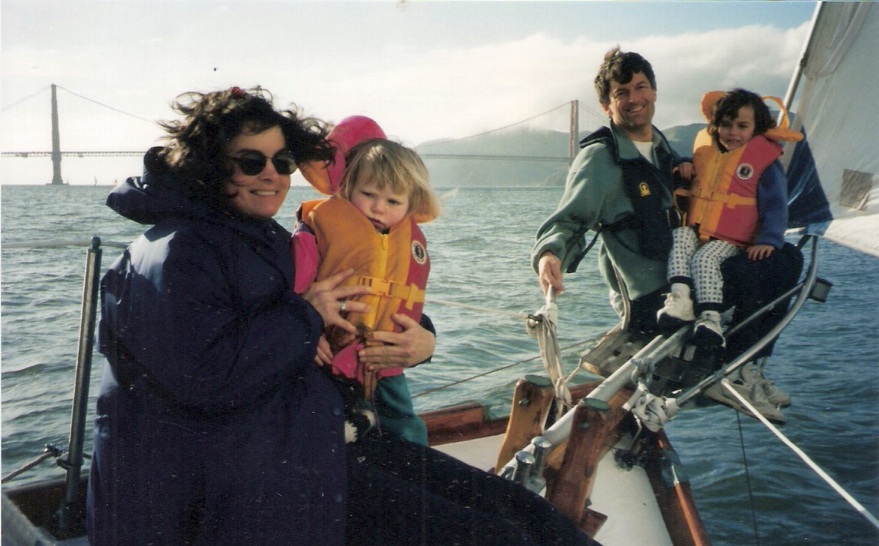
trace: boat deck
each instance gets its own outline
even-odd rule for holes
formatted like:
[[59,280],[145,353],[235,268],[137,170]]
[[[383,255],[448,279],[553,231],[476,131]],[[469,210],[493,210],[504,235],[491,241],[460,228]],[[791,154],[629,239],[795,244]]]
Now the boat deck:
[[[615,462],[612,449],[599,463],[595,485],[593,491],[591,509],[604,514],[626,514],[625,518],[608,517],[594,538],[604,546],[629,546],[633,544],[648,544],[652,546],[673,546],[667,531],[646,471],[638,466],[628,469],[620,468]],[[489,470],[494,466],[503,438],[501,434],[450,444],[440,445],[435,448],[483,470]],[[628,442],[625,438],[621,443]]]

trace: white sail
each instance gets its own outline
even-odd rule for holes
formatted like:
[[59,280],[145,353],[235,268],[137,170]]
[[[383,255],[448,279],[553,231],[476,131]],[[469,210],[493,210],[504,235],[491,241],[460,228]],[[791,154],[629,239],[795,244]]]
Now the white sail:
[[[791,194],[791,227],[807,227],[810,232],[866,253],[879,256],[879,144],[879,116],[872,95],[879,87],[879,5],[871,2],[847,3],[825,2],[817,9],[813,32],[805,50],[798,99],[792,110],[796,113],[795,128],[805,132],[806,140],[792,153],[788,149],[785,154],[790,160],[788,175]],[[799,78],[797,73],[791,87],[795,89]]]

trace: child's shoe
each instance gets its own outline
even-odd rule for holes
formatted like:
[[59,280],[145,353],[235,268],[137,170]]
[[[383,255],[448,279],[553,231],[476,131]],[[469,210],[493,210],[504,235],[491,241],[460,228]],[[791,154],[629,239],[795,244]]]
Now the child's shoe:
[[666,296],[664,307],[657,312],[657,324],[662,329],[669,329],[680,326],[686,322],[692,322],[695,318],[693,307],[693,302],[689,293],[689,287],[684,284],[676,284],[672,285],[671,291]]
[[724,339],[720,313],[716,311],[703,311],[696,321],[694,326],[692,344],[700,346],[725,346],[725,339]]

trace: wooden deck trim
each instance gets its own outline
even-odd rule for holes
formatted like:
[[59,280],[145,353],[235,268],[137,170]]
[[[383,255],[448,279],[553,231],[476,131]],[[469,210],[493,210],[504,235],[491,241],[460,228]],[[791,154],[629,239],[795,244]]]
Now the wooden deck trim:
[[[551,454],[547,464],[546,477],[551,487],[546,496],[592,537],[608,517],[589,508],[589,499],[595,476],[594,471],[598,462],[620,438],[619,426],[628,414],[620,408],[632,393],[627,389],[612,397],[608,411],[580,407],[575,417],[570,443],[574,443],[574,449],[562,446]],[[504,438],[504,452],[499,454],[499,460],[508,461],[515,452],[528,444],[538,422],[543,426],[546,418],[545,409],[551,404],[552,398],[544,398],[544,385],[521,380],[517,385],[511,412],[512,420],[507,417],[489,419],[487,409],[480,403],[472,402],[420,414],[428,426],[430,445],[438,445],[481,438],[506,432],[510,438]],[[689,483],[678,483],[669,488],[662,477],[662,463],[658,453],[649,458],[645,469],[674,546],[710,546],[711,542],[695,504]],[[577,401],[589,394],[601,381],[596,381],[572,388],[572,398]],[[651,438],[651,443],[658,450],[672,450],[671,444],[663,430]],[[509,433],[514,419],[527,434]],[[527,404],[518,404],[524,398],[529,399]]]
[[655,436],[656,452],[648,459],[646,470],[659,507],[673,543],[677,546],[710,546],[712,543],[699,514],[689,483],[683,482],[668,484],[663,478],[660,457],[660,451],[674,452],[665,432],[661,430]]

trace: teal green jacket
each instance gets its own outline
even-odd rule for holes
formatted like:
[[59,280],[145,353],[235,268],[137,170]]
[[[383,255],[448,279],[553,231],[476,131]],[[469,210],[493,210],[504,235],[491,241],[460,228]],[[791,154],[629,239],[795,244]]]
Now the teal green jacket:
[[[623,183],[623,171],[611,148],[602,141],[587,144],[574,160],[569,171],[563,196],[556,210],[538,229],[531,257],[532,266],[536,272],[540,256],[549,250],[562,260],[562,270],[566,271],[581,254],[586,245],[586,230],[597,230],[599,226],[617,224],[633,218],[635,214],[632,202],[626,193]],[[633,229],[604,229],[600,234],[599,269],[606,284],[614,291],[621,292],[614,269],[618,270],[632,300],[663,288],[666,284],[666,259],[648,259],[641,250],[637,231]],[[681,160],[658,129],[653,128],[653,147],[657,155],[668,159],[661,170],[651,165],[642,157],[632,141],[620,130],[611,124],[611,131],[615,139],[620,161],[643,161],[663,182],[660,200],[662,209],[671,209],[673,185],[671,171]]]

